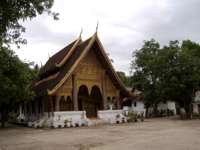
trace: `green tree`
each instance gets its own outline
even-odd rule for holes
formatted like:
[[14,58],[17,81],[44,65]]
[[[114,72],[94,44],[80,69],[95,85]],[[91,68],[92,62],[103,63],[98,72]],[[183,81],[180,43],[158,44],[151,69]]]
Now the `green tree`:
[[34,94],[30,88],[31,81],[36,78],[37,70],[38,72],[38,68],[36,65],[32,70],[30,67],[31,64],[22,62],[9,48],[11,44],[16,44],[19,48],[20,44],[26,43],[26,39],[23,39],[21,35],[25,31],[25,27],[21,24],[28,19],[32,19],[41,14],[46,13],[51,16],[56,20],[58,19],[58,13],[52,12],[51,9],[55,0],[36,0],[38,1],[30,0],[1,0],[0,3],[0,110],[2,121],[2,126],[4,125],[4,121],[6,120],[8,112],[11,110],[16,103],[30,99],[31,99]]
[[195,93],[195,91],[199,89],[200,81],[200,45],[194,42],[187,40],[188,41],[183,41],[181,45],[179,46],[178,42],[170,42],[169,46],[167,48],[167,46],[163,48],[162,58],[162,62],[159,64],[162,64],[163,68],[162,67],[163,73],[161,77],[162,83],[163,97],[175,100],[182,107],[184,107],[187,115],[187,119],[191,117],[192,110],[191,112],[192,101],[194,97]]
[[194,96],[194,92],[199,89],[200,81],[200,45],[189,40],[185,41],[180,45],[178,41],[171,41],[168,46],[164,46],[163,48],[160,48],[158,43],[153,40],[149,41],[146,41],[141,49],[136,51],[134,54],[132,64],[132,70],[134,70],[133,78],[134,86],[139,87],[143,92],[145,104],[149,106],[156,106],[159,102],[169,100],[173,100],[180,104],[180,106],[184,107],[186,111],[188,119],[191,115],[191,104]]
[[125,83],[126,81],[126,76],[124,72],[118,71],[117,72],[117,73],[122,82]]
[[145,104],[148,111],[148,107],[153,106],[155,113],[157,109],[157,104],[161,101],[160,96],[161,92],[159,88],[158,87],[160,86],[159,75],[160,74],[159,69],[159,59],[158,57],[160,49],[160,45],[153,39],[149,41],[145,41],[143,46],[141,49],[137,50],[133,53],[133,60],[131,64],[131,69],[134,74],[132,78],[135,89],[136,88],[143,91],[143,95]]
[[26,40],[21,37],[21,33],[25,32],[25,28],[22,24],[22,22],[28,19],[31,19],[45,12],[46,12],[54,17],[54,19],[58,19],[58,13],[53,12],[52,13],[50,9],[52,8],[54,0],[5,0],[1,0],[0,3],[0,45],[1,47],[6,45],[8,46],[11,44],[17,44],[17,47],[18,45],[26,43]]
[[24,101],[30,100],[33,98],[34,94],[30,87],[31,86],[31,82],[36,78],[37,74],[37,70],[33,68],[30,68],[30,64],[22,62],[12,51],[6,48],[1,48],[0,51],[0,105],[1,121],[3,128],[4,126],[5,120],[6,122],[8,116],[8,112],[15,108],[16,104],[17,104]]
[[119,71],[117,71],[117,73],[119,77],[126,87],[131,87],[132,85],[132,81],[131,76],[125,76],[127,75],[123,72]]

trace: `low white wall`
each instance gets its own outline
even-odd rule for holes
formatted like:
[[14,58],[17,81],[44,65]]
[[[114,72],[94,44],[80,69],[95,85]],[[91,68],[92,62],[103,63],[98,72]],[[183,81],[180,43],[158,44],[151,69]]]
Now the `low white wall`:
[[73,127],[85,125],[86,126],[95,125],[98,121],[98,123],[102,121],[104,122],[102,123],[112,123],[110,124],[116,123],[120,123],[127,122],[127,118],[123,115],[123,110],[103,110],[97,112],[98,116],[98,119],[96,120],[91,120],[86,117],[86,112],[84,111],[61,111],[50,113],[45,112],[40,118],[35,121],[30,121],[28,122],[28,126],[33,127],[44,127],[44,126],[48,127],[52,127],[56,128],[61,127]]
[[54,119],[58,120],[62,119],[60,120],[75,120],[86,119],[86,112],[84,111],[57,111],[59,112],[54,112]]
[[[72,127],[78,126],[87,125],[87,121],[86,112],[84,111],[60,111],[58,112],[54,112],[53,121],[53,126],[56,127],[64,127],[65,125],[70,126],[74,126]],[[66,123],[67,121],[67,125]]]
[[123,114],[123,110],[101,110],[103,111],[98,111],[98,115],[99,119],[101,119],[105,121],[105,122],[112,123],[117,123],[126,122],[126,118]]
[[78,126],[87,125],[87,121],[86,112],[84,111],[60,111],[51,113],[49,117],[48,112],[46,112],[36,121],[31,122],[31,120],[28,124],[29,126],[40,127],[45,126],[49,127],[53,127],[57,128],[58,127],[62,127],[66,126],[69,127],[74,126],[72,127]]

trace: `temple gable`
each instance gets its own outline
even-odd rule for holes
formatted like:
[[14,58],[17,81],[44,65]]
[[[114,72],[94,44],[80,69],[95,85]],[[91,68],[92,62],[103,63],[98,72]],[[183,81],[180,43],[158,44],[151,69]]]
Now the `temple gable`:
[[[88,53],[82,60],[75,70],[74,70],[73,74],[76,74],[77,82],[77,89],[78,89],[83,85],[87,86],[88,90],[88,91],[90,94],[93,86],[98,86],[101,92],[103,92],[103,86],[102,88],[103,81],[105,84],[105,88],[106,96],[109,97],[116,97],[117,95],[117,89],[112,82],[107,74],[105,74],[106,70],[103,66],[101,61],[95,53],[94,49],[91,49]],[[57,94],[61,95],[70,96],[71,98],[72,90],[72,77],[65,81],[65,82],[58,90]]]

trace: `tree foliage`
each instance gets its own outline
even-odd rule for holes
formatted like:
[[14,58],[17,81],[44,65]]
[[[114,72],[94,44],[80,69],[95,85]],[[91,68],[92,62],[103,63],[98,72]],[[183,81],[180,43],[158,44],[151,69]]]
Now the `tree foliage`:
[[50,15],[56,20],[58,19],[58,13],[53,12],[50,10],[53,6],[54,0],[1,0],[0,3],[0,115],[2,122],[3,126],[7,114],[18,102],[30,100],[34,95],[34,94],[30,87],[32,82],[36,77],[38,71],[38,67],[36,66],[33,68],[30,67],[31,64],[22,62],[14,53],[13,51],[9,49],[11,44],[15,44],[19,47],[20,44],[26,43],[26,39],[23,39],[21,35],[25,31],[25,27],[22,25],[23,21],[30,20],[34,18],[39,15],[43,14],[45,12]]
[[0,112],[2,116],[2,121],[5,121],[8,112],[18,104],[19,102],[31,100],[33,98],[34,94],[30,87],[33,80],[36,79],[37,74],[38,70],[34,68],[30,68],[30,64],[22,62],[14,53],[14,52],[6,48],[1,48],[0,51]]
[[22,22],[28,19],[31,19],[45,12],[46,12],[54,17],[54,19],[58,19],[58,13],[52,12],[50,10],[53,5],[54,0],[1,0],[0,3],[0,46],[4,45],[3,44],[8,46],[13,43],[18,45],[19,46],[21,44],[26,43],[26,40],[21,37],[21,33],[25,32],[25,28],[22,24]]
[[189,40],[183,41],[180,45],[178,41],[173,41],[169,42],[169,45],[160,48],[159,43],[154,40],[146,41],[145,42],[142,48],[134,52],[133,59],[131,65],[134,72],[133,77],[134,86],[139,89],[143,91],[144,99],[147,106],[154,106],[156,107],[159,102],[169,100],[173,100],[177,102],[180,106],[184,107],[189,116],[191,112],[191,104],[195,91],[199,89],[200,81],[200,45],[196,43]]
[[124,84],[125,86],[130,87],[132,86],[132,83],[131,76],[125,76],[127,75],[123,72],[119,71],[117,71],[117,73],[119,77]]

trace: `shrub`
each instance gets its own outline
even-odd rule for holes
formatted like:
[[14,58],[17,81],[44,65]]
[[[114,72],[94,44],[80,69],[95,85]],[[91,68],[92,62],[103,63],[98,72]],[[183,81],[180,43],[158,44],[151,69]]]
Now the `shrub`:
[[8,115],[8,121],[11,122],[16,122],[17,118],[17,114],[14,112],[10,112]]
[[128,122],[137,122],[137,114],[133,112],[128,112],[127,119],[128,117],[127,121],[128,119]]

